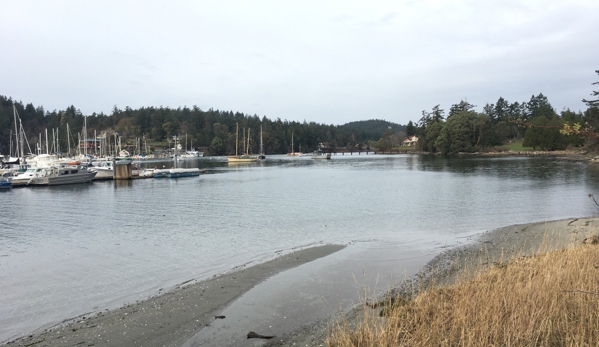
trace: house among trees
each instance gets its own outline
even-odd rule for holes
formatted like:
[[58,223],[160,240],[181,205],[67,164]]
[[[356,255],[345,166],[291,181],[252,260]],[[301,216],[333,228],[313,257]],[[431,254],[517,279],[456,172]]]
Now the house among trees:
[[94,150],[100,147],[99,146],[100,141],[96,139],[86,139],[79,142],[79,146],[80,150],[82,150],[86,148],[89,150]]
[[418,142],[418,137],[414,135],[407,137],[403,142],[402,141],[403,146],[415,147],[417,142]]

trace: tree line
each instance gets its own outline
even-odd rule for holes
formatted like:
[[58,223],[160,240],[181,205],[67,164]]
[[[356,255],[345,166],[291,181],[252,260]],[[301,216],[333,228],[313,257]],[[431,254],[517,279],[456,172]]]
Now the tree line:
[[514,140],[523,139],[522,145],[537,150],[550,151],[582,146],[588,141],[591,146],[597,146],[596,141],[583,135],[582,131],[562,131],[566,128],[570,129],[575,125],[583,129],[599,129],[599,108],[596,100],[590,102],[586,100],[588,107],[584,112],[565,109],[558,113],[552,106],[547,97],[541,93],[532,96],[528,102],[509,102],[501,97],[493,104],[486,104],[481,112],[474,111],[475,106],[464,100],[452,105],[447,113],[437,105],[429,111],[423,111],[420,120],[415,124],[410,121],[407,125],[407,135],[419,135],[419,150],[432,153],[451,154],[474,152],[498,146]]
[[[58,135],[56,142],[63,153],[68,149],[67,137],[71,139],[71,148],[76,148],[76,138],[83,138],[82,130],[85,123],[88,140],[104,133],[108,137],[116,135],[121,138],[122,143],[132,145],[139,139],[151,144],[151,151],[169,146],[169,141],[175,136],[181,139],[186,136],[191,146],[204,150],[207,155],[226,155],[235,153],[235,141],[238,125],[240,142],[243,129],[250,129],[250,145],[253,153],[257,153],[260,140],[260,129],[262,128],[264,149],[267,154],[283,154],[291,151],[292,136],[296,153],[300,149],[306,153],[323,146],[327,151],[365,150],[379,140],[386,132],[401,133],[406,127],[399,124],[377,119],[349,123],[342,125],[330,125],[313,122],[298,122],[250,115],[238,112],[209,109],[203,110],[196,106],[191,108],[143,107],[138,109],[114,107],[111,114],[95,113],[86,116],[74,106],[70,106],[63,110],[45,111],[43,107],[26,104],[5,96],[0,96],[0,154],[10,154],[15,142],[14,105],[29,143],[37,142],[40,136],[44,142],[46,130],[52,134],[55,130]],[[66,136],[68,128],[71,136]],[[30,151],[35,152],[33,144]]]
[[[474,152],[496,147],[515,140],[523,140],[522,146],[542,150],[556,150],[587,145],[599,148],[599,104],[599,99],[592,100],[582,99],[588,107],[584,112],[565,109],[558,113],[553,107],[546,96],[541,93],[524,102],[510,102],[501,97],[494,103],[484,105],[482,112],[475,111],[476,106],[464,100],[452,105],[447,113],[438,104],[429,111],[423,111],[419,121],[402,125],[378,119],[335,125],[274,119],[230,111],[182,107],[175,109],[164,107],[143,107],[138,109],[114,107],[110,115],[102,113],[85,116],[72,105],[63,110],[47,112],[42,107],[15,101],[7,96],[0,96],[0,153],[7,154],[11,152],[11,144],[15,139],[13,104],[17,111],[28,139],[36,139],[49,128],[59,134],[56,142],[62,149],[67,148],[67,125],[75,132],[83,128],[85,121],[88,136],[93,133],[120,136],[125,143],[132,144],[143,138],[145,142],[154,143],[152,150],[164,148],[173,136],[187,136],[190,143],[211,155],[225,155],[234,153],[237,129],[252,129],[250,142],[253,154],[257,152],[262,128],[264,148],[267,154],[283,154],[293,150],[307,152],[322,147],[331,152],[340,151],[371,150],[385,151],[400,147],[402,140],[414,134],[419,138],[417,149],[427,153],[453,154]],[[597,97],[599,92],[595,91],[590,95]],[[292,135],[295,149],[291,149]]]

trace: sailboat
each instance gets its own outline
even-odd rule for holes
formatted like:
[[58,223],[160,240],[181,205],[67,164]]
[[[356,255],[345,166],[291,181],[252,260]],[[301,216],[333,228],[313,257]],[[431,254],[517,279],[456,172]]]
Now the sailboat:
[[249,155],[249,147],[250,139],[249,141],[250,135],[250,130],[248,127],[248,137],[247,144],[244,144],[246,149],[245,154],[241,155],[238,154],[238,124],[236,124],[236,149],[235,156],[229,156],[228,158],[228,162],[231,163],[245,163],[254,162],[258,161],[258,157],[256,156]]
[[266,160],[266,158],[264,152],[263,141],[262,130],[262,126],[261,124],[260,131],[260,149],[258,157],[258,160],[263,161],[261,160]]
[[294,133],[292,130],[291,152],[286,154],[288,155],[287,156],[295,157],[302,156],[301,147],[299,152],[295,152],[294,149]]
[[200,172],[199,168],[179,168],[178,165],[177,159],[179,155],[178,152],[180,146],[177,145],[177,140],[178,136],[176,134],[174,137],[175,144],[174,149],[175,147],[175,153],[173,159],[173,167],[170,169],[154,169],[152,176],[155,178],[166,178],[164,177],[173,178],[188,177],[195,176],[199,176]]
[[187,150],[187,135],[186,133],[185,140],[186,138],[185,149],[185,153],[181,154],[177,157],[179,161],[180,160],[198,158],[202,156],[203,156],[203,152],[201,153],[197,151],[193,148],[193,144],[191,139],[191,150]]

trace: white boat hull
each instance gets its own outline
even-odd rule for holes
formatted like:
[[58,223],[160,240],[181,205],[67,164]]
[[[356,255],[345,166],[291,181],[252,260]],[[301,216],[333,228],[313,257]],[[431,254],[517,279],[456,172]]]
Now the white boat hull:
[[77,174],[71,175],[58,176],[46,177],[42,177],[34,178],[29,185],[46,185],[50,186],[61,185],[74,184],[91,182],[97,172],[82,172]]
[[92,170],[98,173],[96,175],[93,180],[100,180],[113,179],[114,175],[114,171],[112,167],[108,168],[109,167],[94,167]]

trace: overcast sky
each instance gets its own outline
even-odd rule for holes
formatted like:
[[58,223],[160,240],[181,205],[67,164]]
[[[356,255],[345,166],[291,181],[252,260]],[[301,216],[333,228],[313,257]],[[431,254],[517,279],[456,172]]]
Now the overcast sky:
[[528,101],[533,94],[544,93],[557,111],[567,108],[577,111],[587,109],[581,100],[598,88],[590,84],[599,80],[594,71],[599,69],[599,0],[539,1],[440,1],[429,0],[407,1],[248,1],[16,1],[0,0],[0,94],[50,110],[61,110],[73,104],[85,114],[104,112],[109,114],[114,106],[136,108],[149,106],[214,108],[289,120],[336,124],[369,119],[383,119],[402,124],[420,119],[422,109],[429,110],[437,104],[446,109],[463,99],[481,108],[487,103],[495,103],[500,96],[511,102]]

